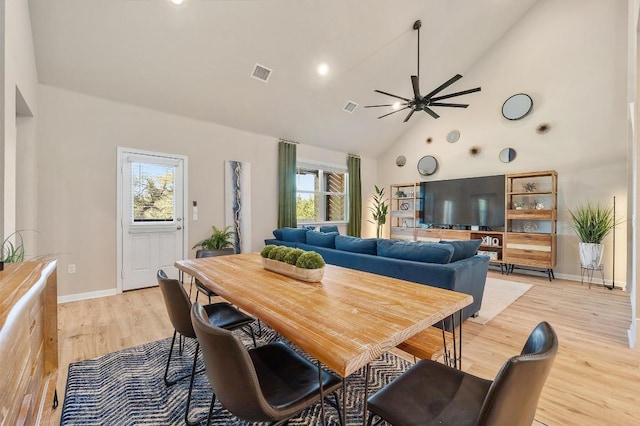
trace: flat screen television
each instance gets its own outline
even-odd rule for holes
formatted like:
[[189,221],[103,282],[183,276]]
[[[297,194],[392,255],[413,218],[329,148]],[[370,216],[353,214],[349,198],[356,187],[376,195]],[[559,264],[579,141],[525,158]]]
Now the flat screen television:
[[421,189],[424,199],[424,208],[423,223],[428,227],[432,227],[468,229],[473,226],[477,226],[482,230],[503,230],[505,222],[505,175],[491,176],[423,182],[421,182]]

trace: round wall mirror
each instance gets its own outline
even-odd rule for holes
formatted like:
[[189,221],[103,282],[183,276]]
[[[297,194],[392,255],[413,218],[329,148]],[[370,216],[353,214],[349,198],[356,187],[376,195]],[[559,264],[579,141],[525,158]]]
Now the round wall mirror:
[[524,93],[520,93],[512,96],[507,99],[504,103],[502,107],[502,113],[505,118],[509,120],[517,120],[522,118],[526,116],[532,110],[533,102],[530,96]]
[[429,176],[435,173],[438,167],[438,163],[436,159],[432,156],[424,156],[418,161],[417,166],[418,171],[420,175],[425,176]]
[[403,167],[406,163],[406,157],[401,155],[396,158],[396,165],[399,167]]
[[514,149],[510,148],[504,148],[499,154],[499,159],[504,163],[509,163],[513,161],[516,157],[516,152]]

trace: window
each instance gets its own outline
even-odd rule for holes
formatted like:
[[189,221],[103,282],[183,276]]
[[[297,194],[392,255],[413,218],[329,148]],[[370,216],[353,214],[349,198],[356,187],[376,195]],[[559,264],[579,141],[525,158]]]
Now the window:
[[298,163],[296,173],[296,199],[297,221],[300,223],[345,222],[347,217],[347,174],[346,169],[333,168],[315,165]]
[[156,164],[136,162],[131,162],[133,209],[133,223],[148,222],[168,222],[173,221],[174,215],[174,190],[175,168],[172,166]]

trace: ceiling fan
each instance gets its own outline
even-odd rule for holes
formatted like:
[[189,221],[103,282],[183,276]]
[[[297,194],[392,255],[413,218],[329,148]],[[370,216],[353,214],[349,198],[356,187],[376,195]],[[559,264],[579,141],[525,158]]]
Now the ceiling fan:
[[423,111],[436,119],[440,117],[431,107],[444,107],[467,108],[468,104],[440,102],[443,100],[480,91],[480,87],[475,88],[439,96],[434,96],[442,91],[463,77],[459,73],[424,96],[420,94],[419,86],[420,62],[420,35],[421,21],[417,20],[413,25],[413,29],[418,31],[417,68],[417,75],[411,75],[411,81],[415,98],[410,99],[379,90],[373,91],[402,100],[403,103],[364,106],[364,108],[385,107],[395,107],[402,106],[404,107],[378,117],[379,119],[404,110],[409,109],[411,110],[404,120],[404,123],[408,121],[416,111]]

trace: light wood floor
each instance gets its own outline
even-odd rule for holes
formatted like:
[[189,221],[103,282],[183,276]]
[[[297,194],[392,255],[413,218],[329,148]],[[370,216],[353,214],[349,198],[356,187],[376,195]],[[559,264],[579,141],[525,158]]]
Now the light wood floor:
[[[598,286],[589,287],[579,283],[557,279],[550,284],[546,279],[519,274],[502,277],[499,273],[490,271],[490,276],[531,283],[535,286],[486,325],[464,322],[463,370],[483,377],[492,379],[506,359],[519,353],[529,333],[538,322],[545,320],[550,322],[559,336],[560,348],[553,368],[541,397],[536,417],[538,421],[548,425],[640,425],[640,352],[628,349],[626,331],[629,327],[630,307],[628,294],[618,290],[611,291]],[[58,384],[59,397],[62,402],[69,363],[93,357],[170,336],[173,330],[168,319],[159,289],[152,288],[125,293],[121,295],[59,305],[60,366]],[[61,408],[59,408],[51,424],[58,424]]]

